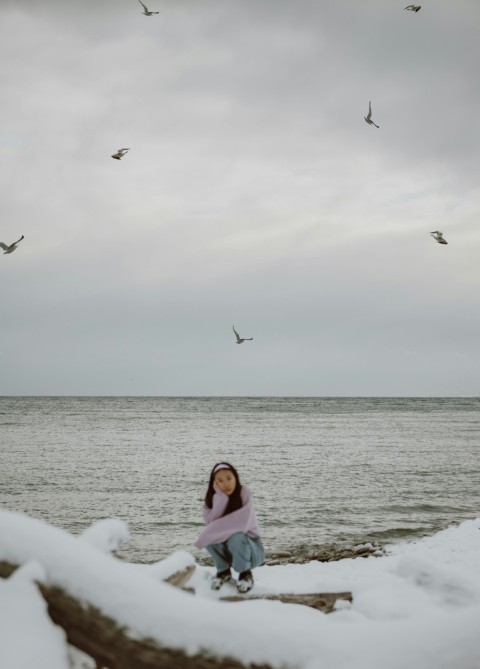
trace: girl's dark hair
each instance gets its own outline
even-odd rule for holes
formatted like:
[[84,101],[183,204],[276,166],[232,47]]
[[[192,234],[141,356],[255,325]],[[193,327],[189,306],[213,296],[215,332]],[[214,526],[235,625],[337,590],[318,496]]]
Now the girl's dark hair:
[[239,477],[237,470],[230,464],[226,462],[219,462],[214,465],[211,472],[207,492],[205,496],[205,505],[211,509],[213,504],[213,496],[215,492],[213,485],[214,485],[215,469],[219,464],[223,465],[225,470],[227,469],[231,471],[235,478],[236,482],[235,489],[229,497],[228,503],[222,517],[239,509],[243,506],[241,495],[242,486]]

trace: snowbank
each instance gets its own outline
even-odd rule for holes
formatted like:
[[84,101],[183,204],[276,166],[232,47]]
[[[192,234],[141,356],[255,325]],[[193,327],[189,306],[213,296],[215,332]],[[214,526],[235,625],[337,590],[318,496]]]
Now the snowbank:
[[[0,511],[0,560],[23,565],[33,561],[42,566],[36,577],[47,585],[59,585],[75,597],[89,602],[140,637],[151,637],[161,644],[193,654],[205,649],[220,655],[229,655],[245,663],[254,662],[301,669],[370,669],[374,667],[429,669],[479,669],[480,660],[480,519],[472,520],[417,542],[388,547],[386,556],[299,565],[267,566],[255,569],[255,594],[353,591],[353,603],[341,602],[335,612],[327,615],[307,607],[264,600],[236,603],[218,602],[219,597],[230,593],[227,585],[218,593],[209,590],[210,569],[198,566],[190,582],[196,593],[195,597],[163,582],[163,578],[195,562],[188,553],[180,552],[155,565],[135,565],[124,563],[106,552],[128,536],[127,530],[116,522],[106,522],[76,538],[62,530],[17,513]],[[51,624],[32,584],[19,573],[0,584],[10,595],[0,598],[0,620],[9,622],[0,626],[0,666],[4,669],[59,668],[66,652],[63,634]],[[48,647],[45,658],[37,653],[34,664],[26,658],[14,664],[3,661],[3,653],[14,645],[25,646],[28,640]],[[17,612],[25,608],[25,615],[9,616],[14,601]]]
[[44,574],[41,565],[32,562],[16,571],[8,580],[0,580],[0,668],[5,669],[24,669],[36,667],[55,669],[69,669],[66,637],[62,629],[52,623],[47,613],[47,606],[33,580],[43,580]]

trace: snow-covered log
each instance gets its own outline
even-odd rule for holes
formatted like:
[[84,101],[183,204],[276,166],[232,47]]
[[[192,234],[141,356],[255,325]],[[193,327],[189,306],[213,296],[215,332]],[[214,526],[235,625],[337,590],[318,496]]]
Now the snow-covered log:
[[[230,658],[209,656],[205,654],[190,656],[180,650],[163,647],[151,639],[137,639],[130,636],[124,628],[120,627],[117,621],[107,616],[95,607],[80,602],[60,588],[46,586],[41,583],[36,583],[48,606],[48,612],[52,621],[64,629],[68,642],[94,659],[98,667],[110,669],[245,669],[246,665]],[[0,576],[6,578],[15,571],[16,566],[5,562],[0,562]],[[268,665],[248,665],[249,669],[269,669]],[[191,572],[191,567],[183,572]],[[178,572],[177,578],[181,578]]]
[[[47,588],[40,586],[41,592],[48,604],[50,618],[65,630],[68,642],[94,659],[99,667],[116,669],[244,669],[244,665],[230,658],[209,657],[203,654],[191,656],[180,650],[160,646],[154,640],[133,638],[114,620],[106,616],[96,608],[90,606],[85,607],[58,588]],[[254,669],[268,669],[267,665],[257,665]]]

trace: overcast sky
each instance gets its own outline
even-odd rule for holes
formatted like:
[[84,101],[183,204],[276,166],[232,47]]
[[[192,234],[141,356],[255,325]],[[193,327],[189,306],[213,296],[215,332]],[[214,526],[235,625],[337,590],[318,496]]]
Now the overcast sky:
[[[480,38],[479,0],[425,0],[419,13],[408,12],[400,0],[147,0],[158,15],[145,17],[138,0],[0,0],[0,173],[1,195],[0,240],[8,244],[25,235],[16,252],[0,256],[0,395],[480,395]],[[442,230],[449,245],[438,245],[428,232]],[[370,99],[378,129],[364,122]],[[109,158],[121,146],[132,149],[120,162]],[[236,346],[232,326],[252,341]]]

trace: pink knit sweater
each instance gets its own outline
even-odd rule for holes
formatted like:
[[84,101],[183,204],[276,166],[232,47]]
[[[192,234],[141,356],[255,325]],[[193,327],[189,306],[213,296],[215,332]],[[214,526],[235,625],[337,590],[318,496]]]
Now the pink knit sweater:
[[199,548],[203,548],[209,544],[224,543],[233,533],[242,532],[253,538],[260,536],[253,504],[253,499],[249,489],[245,486],[242,486],[241,497],[243,504],[241,508],[227,515],[222,517],[222,515],[228,503],[229,496],[217,489],[213,496],[212,509],[204,506],[203,513],[204,520],[207,526],[200,534],[195,544]]

